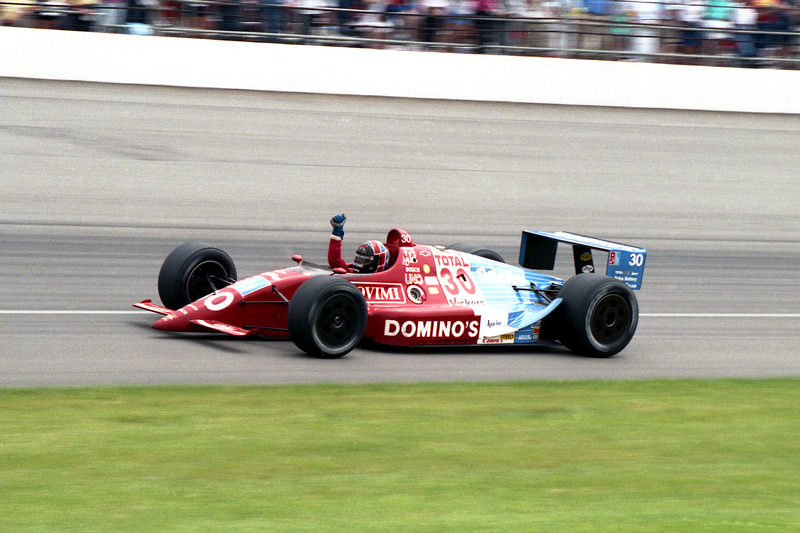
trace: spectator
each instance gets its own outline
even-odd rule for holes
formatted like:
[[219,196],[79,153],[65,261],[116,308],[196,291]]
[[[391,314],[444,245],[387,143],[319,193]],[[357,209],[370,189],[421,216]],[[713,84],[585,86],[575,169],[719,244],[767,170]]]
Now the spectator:
[[28,26],[35,9],[36,4],[35,0],[16,0],[12,3],[0,3],[0,25],[5,26]]
[[756,1],[758,37],[756,43],[757,50],[761,57],[771,57],[781,59],[790,57],[791,53],[792,36],[788,34],[792,26],[793,6],[784,0],[760,0]]
[[382,41],[389,37],[393,29],[393,23],[388,20],[386,12],[388,5],[382,1],[374,0],[369,0],[367,10],[362,15],[355,25],[363,35],[369,39],[369,46],[373,48],[384,48]]
[[736,29],[740,31],[735,34],[736,46],[738,54],[741,59],[740,66],[747,67],[751,67],[756,66],[754,60],[757,56],[757,52],[754,33],[757,27],[757,12],[753,5],[752,0],[746,0],[736,5],[734,9],[733,21]]
[[647,26],[654,26],[661,22],[663,10],[663,6],[660,0],[638,0],[631,2],[630,7],[633,15],[632,20],[638,24],[633,30],[633,36],[631,40],[632,50],[634,54],[634,59],[638,61],[651,61],[660,48],[659,29]]
[[471,0],[451,0],[448,10],[448,16],[446,20],[447,41],[451,43],[455,46],[454,50],[465,50],[473,47],[476,41],[475,10],[475,3]]
[[210,0],[192,0],[184,4],[186,23],[189,28],[205,32],[209,32],[213,30],[214,26],[213,18],[214,10]]
[[448,6],[448,0],[420,0],[418,6],[422,14],[421,40],[429,47],[435,42],[439,42],[441,38],[440,34],[444,25],[444,18],[447,12]]
[[[708,0],[707,6],[703,21],[703,27],[710,31],[705,32],[703,41],[702,50],[704,55],[712,57],[719,55],[721,42],[730,38],[731,34],[725,31],[733,28],[733,7],[729,0]],[[716,63],[716,60],[712,59],[708,61],[711,64]]]
[[261,18],[263,22],[262,29],[267,35],[265,40],[269,42],[276,42],[279,40],[277,35],[284,31],[284,16],[282,0],[260,0]]
[[334,7],[330,0],[299,0],[296,5],[299,8],[298,13],[300,20],[300,34],[307,36],[312,35],[312,29],[326,26],[330,24],[332,19],[326,8]]
[[62,29],[68,8],[65,0],[39,0],[38,3],[39,6],[35,18],[35,27],[42,29]]
[[223,0],[218,4],[219,16],[220,19],[218,29],[223,32],[228,32],[232,33],[241,31],[240,28],[240,0]]
[[96,0],[68,0],[69,8],[65,21],[64,29],[75,31],[91,31],[93,26],[95,14],[97,10]]
[[477,0],[475,10],[476,18],[477,40],[477,53],[485,53],[487,45],[496,43],[497,24],[493,18],[499,15],[499,7],[496,0]]
[[700,29],[702,22],[705,8],[701,0],[682,0],[681,4],[677,12],[678,20],[683,29],[679,49],[680,53],[693,57],[689,59],[689,63],[693,63],[698,62],[702,40],[702,33]]
[[98,15],[97,24],[102,31],[109,32],[115,32],[124,24],[126,6],[124,0],[103,0]]
[[153,35],[153,16],[151,10],[153,4],[153,0],[126,0],[126,11],[125,20],[126,33],[134,35]]

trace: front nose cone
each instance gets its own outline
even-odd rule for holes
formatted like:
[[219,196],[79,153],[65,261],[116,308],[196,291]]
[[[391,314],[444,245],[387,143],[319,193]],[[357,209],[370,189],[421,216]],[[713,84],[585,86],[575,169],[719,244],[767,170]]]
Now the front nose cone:
[[178,310],[156,321],[152,326],[156,329],[164,331],[187,331],[191,325],[185,315],[181,314]]
[[177,331],[181,332],[192,331],[198,331],[200,328],[189,322],[198,318],[198,310],[193,303],[188,305],[165,316],[155,322],[152,326],[156,329],[164,331]]

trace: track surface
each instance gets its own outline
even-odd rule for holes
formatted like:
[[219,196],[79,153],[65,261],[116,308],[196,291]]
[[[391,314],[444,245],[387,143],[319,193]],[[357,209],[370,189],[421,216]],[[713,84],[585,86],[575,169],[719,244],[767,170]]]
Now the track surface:
[[[2,246],[0,277],[0,386],[166,383],[248,383],[543,379],[800,375],[799,212],[800,125],[795,117],[370,99],[0,80],[0,242]],[[556,347],[400,351],[360,348],[341,360],[323,361],[305,358],[290,342],[232,339],[216,335],[174,336],[151,329],[155,316],[131,309],[130,303],[156,295],[156,277],[162,260],[176,244],[199,238],[227,249],[244,275],[284,266],[293,252],[323,261],[328,237],[328,218],[339,211],[348,213],[347,241],[354,249],[363,238],[380,237],[393,226],[405,227],[420,242],[470,241],[492,247],[513,262],[521,229],[569,230],[641,245],[649,250],[644,289],[638,293],[642,314],[636,338],[624,352],[606,361],[576,357]],[[558,274],[570,275],[562,260]]]

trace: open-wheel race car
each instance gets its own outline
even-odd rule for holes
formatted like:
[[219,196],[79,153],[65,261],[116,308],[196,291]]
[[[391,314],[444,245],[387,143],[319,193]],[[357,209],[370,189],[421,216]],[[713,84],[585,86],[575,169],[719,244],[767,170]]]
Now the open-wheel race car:
[[[507,264],[495,251],[459,244],[447,247],[416,244],[405,230],[391,229],[384,244],[389,256],[384,270],[367,274],[308,263],[300,256],[293,256],[296,265],[239,279],[231,256],[218,248],[191,241],[178,247],[167,256],[159,273],[158,290],[163,306],[146,300],[133,305],[163,315],[154,325],[155,329],[178,332],[219,332],[234,336],[260,335],[277,338],[290,338],[302,350],[315,357],[338,358],[349,352],[363,339],[389,346],[438,346],[508,344],[532,344],[544,339],[559,342],[574,352],[594,357],[610,357],[625,348],[633,337],[638,321],[638,304],[633,290],[641,288],[646,256],[644,249],[564,232],[523,231],[519,257],[520,267]],[[566,280],[537,272],[554,269],[558,243],[572,246],[576,275]],[[606,262],[606,274],[595,273],[594,252],[601,251]]]

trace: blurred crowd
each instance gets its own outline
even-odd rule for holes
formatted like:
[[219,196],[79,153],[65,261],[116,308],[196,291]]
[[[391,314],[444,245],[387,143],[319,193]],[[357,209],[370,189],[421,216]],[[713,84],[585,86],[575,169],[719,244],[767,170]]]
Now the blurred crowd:
[[800,67],[800,0],[349,0],[0,0],[2,24],[54,29],[172,35],[280,42],[518,54],[749,66],[773,66],[789,68]]

